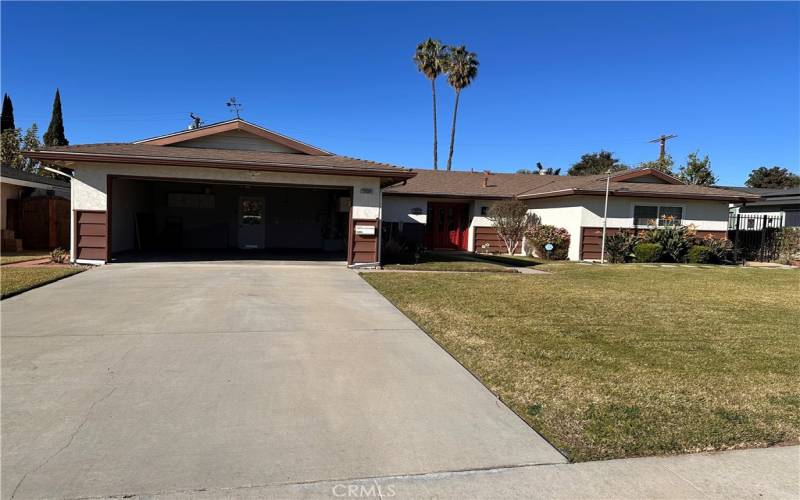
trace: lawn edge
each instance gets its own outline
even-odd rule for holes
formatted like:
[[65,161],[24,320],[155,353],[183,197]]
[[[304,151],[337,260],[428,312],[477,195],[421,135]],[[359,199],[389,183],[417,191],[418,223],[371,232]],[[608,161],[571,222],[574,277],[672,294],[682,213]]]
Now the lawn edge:
[[381,292],[365,279],[361,276],[368,273],[359,273],[359,278],[378,294],[396,310],[410,321],[419,329],[445,353],[468,373],[482,386],[519,419],[523,424],[534,432],[564,458],[568,464],[576,463],[565,451],[558,447],[539,431],[528,423],[523,417],[503,400],[501,396],[492,391],[483,381],[483,380],[454,356],[439,342],[420,325],[413,319],[407,315]]
[[67,274],[48,280],[44,281],[28,287],[0,296],[0,301],[8,299],[21,294],[53,283],[82,273],[88,269],[83,268],[79,270],[73,273]]

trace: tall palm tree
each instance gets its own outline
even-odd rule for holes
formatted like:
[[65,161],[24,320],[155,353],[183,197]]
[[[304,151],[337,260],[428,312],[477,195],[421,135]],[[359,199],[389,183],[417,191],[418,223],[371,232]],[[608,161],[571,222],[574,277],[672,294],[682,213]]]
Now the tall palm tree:
[[444,71],[447,58],[447,47],[438,40],[429,38],[417,45],[413,59],[419,71],[425,75],[431,82],[433,102],[433,167],[435,171],[438,167],[438,142],[437,119],[437,111],[436,88],[435,81],[438,76]]
[[460,95],[461,91],[470,85],[477,75],[479,62],[475,53],[468,51],[464,45],[450,48],[446,67],[448,82],[455,92],[455,100],[451,133],[449,154],[447,165],[447,171],[451,170],[455,136],[457,114]]

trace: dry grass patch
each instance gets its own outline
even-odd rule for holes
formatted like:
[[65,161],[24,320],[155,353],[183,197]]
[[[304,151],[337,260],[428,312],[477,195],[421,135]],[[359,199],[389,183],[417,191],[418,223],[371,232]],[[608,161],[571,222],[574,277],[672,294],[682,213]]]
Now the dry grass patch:
[[4,267],[0,269],[0,284],[1,294],[0,298],[6,298],[78,273],[84,271],[86,268],[75,266],[54,267],[45,266],[41,267]]
[[550,264],[541,267],[554,274],[531,276],[512,274],[457,275],[381,273],[363,275],[365,279],[404,311],[530,424],[576,461],[770,445],[800,439],[800,329],[800,272],[791,270],[623,266],[584,266],[573,264]]

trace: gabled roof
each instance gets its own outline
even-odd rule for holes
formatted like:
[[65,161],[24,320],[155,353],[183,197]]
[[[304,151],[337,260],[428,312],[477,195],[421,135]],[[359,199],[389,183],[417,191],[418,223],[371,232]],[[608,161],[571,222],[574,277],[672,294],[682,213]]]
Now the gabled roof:
[[407,169],[392,165],[331,154],[319,155],[285,153],[265,151],[173,147],[156,146],[149,144],[107,143],[51,147],[41,150],[24,152],[26,156],[42,160],[58,160],[68,162],[96,162],[176,166],[181,167],[203,167],[300,173],[319,173],[379,177],[397,181],[413,177],[414,173]]
[[[417,176],[401,184],[384,189],[384,194],[458,198],[501,199],[508,198],[533,199],[585,194],[590,195],[601,195],[605,193],[606,175],[571,176],[495,173],[489,175],[485,186],[484,181],[488,174],[479,172],[416,170]],[[701,199],[713,199],[725,201],[753,201],[758,199],[758,195],[703,186],[687,185],[680,182],[659,183],[631,182],[636,176],[644,176],[655,175],[648,169],[640,169],[632,177],[630,172],[623,172],[610,176],[609,193],[613,196],[629,196]],[[665,174],[667,178],[677,180]]]
[[625,170],[610,174],[613,180],[622,182],[649,176],[658,178],[668,184],[683,184],[683,182],[677,178],[654,168],[636,168],[638,169]]
[[198,128],[181,131],[137,141],[132,144],[147,144],[155,146],[161,146],[172,145],[198,138],[233,131],[242,131],[279,144],[303,154],[316,155],[330,155],[331,153],[278,133],[237,118],[230,120],[202,126]]

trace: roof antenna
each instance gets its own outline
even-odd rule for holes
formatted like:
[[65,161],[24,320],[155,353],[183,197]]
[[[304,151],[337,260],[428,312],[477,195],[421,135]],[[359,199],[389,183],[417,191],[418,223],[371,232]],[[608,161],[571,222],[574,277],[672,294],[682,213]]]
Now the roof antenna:
[[196,115],[192,112],[189,113],[189,114],[192,121],[188,128],[191,130],[200,128],[202,124],[202,122],[201,117],[200,117]]
[[240,120],[240,112],[242,108],[241,102],[240,104],[235,97],[231,97],[227,103],[226,101],[226,106],[230,107],[230,111],[236,114],[236,118]]

